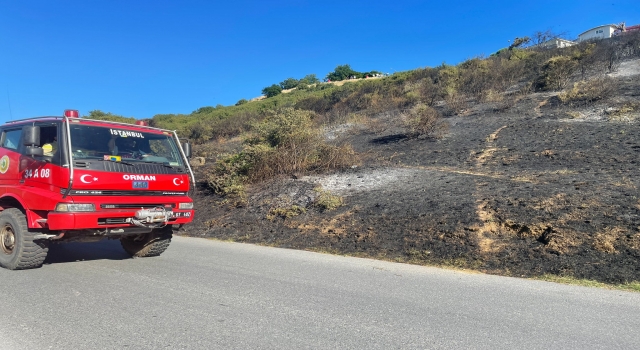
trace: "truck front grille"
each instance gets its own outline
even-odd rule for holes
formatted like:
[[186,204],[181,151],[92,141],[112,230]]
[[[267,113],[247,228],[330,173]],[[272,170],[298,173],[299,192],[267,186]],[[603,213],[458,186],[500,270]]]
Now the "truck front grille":
[[126,224],[126,218],[99,218],[98,220],[98,224],[100,225],[119,224]]

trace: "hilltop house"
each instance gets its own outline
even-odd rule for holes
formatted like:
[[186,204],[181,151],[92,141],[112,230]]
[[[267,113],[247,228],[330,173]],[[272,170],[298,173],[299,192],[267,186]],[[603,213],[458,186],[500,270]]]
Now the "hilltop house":
[[575,42],[568,40],[559,38],[556,38],[549,40],[539,44],[532,46],[534,47],[546,49],[561,48],[572,46],[576,44]]
[[640,25],[626,26],[623,22],[622,24],[618,26],[617,30],[613,33],[614,36],[623,35],[627,33],[638,31],[640,31]]
[[610,24],[608,25],[602,25],[588,30],[584,32],[579,35],[577,40],[578,42],[595,39],[600,39],[611,38],[616,30],[618,29],[618,25]]

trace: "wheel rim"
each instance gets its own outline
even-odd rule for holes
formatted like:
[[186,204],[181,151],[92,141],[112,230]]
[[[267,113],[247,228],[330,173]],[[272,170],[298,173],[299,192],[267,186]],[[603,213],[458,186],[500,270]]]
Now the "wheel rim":
[[13,230],[10,225],[5,225],[0,231],[0,243],[2,250],[5,254],[10,254],[13,252],[15,245],[15,235]]

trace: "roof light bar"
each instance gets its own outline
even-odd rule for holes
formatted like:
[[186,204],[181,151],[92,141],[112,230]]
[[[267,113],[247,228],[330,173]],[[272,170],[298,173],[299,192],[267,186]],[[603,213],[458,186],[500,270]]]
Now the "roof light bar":
[[78,110],[74,110],[68,109],[64,111],[64,116],[70,118],[77,118],[79,117],[79,113]]

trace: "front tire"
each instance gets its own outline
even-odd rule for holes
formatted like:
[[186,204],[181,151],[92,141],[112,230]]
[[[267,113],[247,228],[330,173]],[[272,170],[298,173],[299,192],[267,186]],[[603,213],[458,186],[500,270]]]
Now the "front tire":
[[126,252],[133,257],[149,257],[158,256],[166,250],[171,242],[173,230],[171,225],[168,225],[162,228],[152,230],[152,232],[142,235],[130,237],[124,237],[120,239],[121,245]]
[[34,238],[38,232],[30,232],[28,228],[26,217],[23,212],[16,208],[7,208],[0,213],[0,266],[12,270],[28,269],[41,267],[48,253],[48,241],[39,240],[35,242]]

